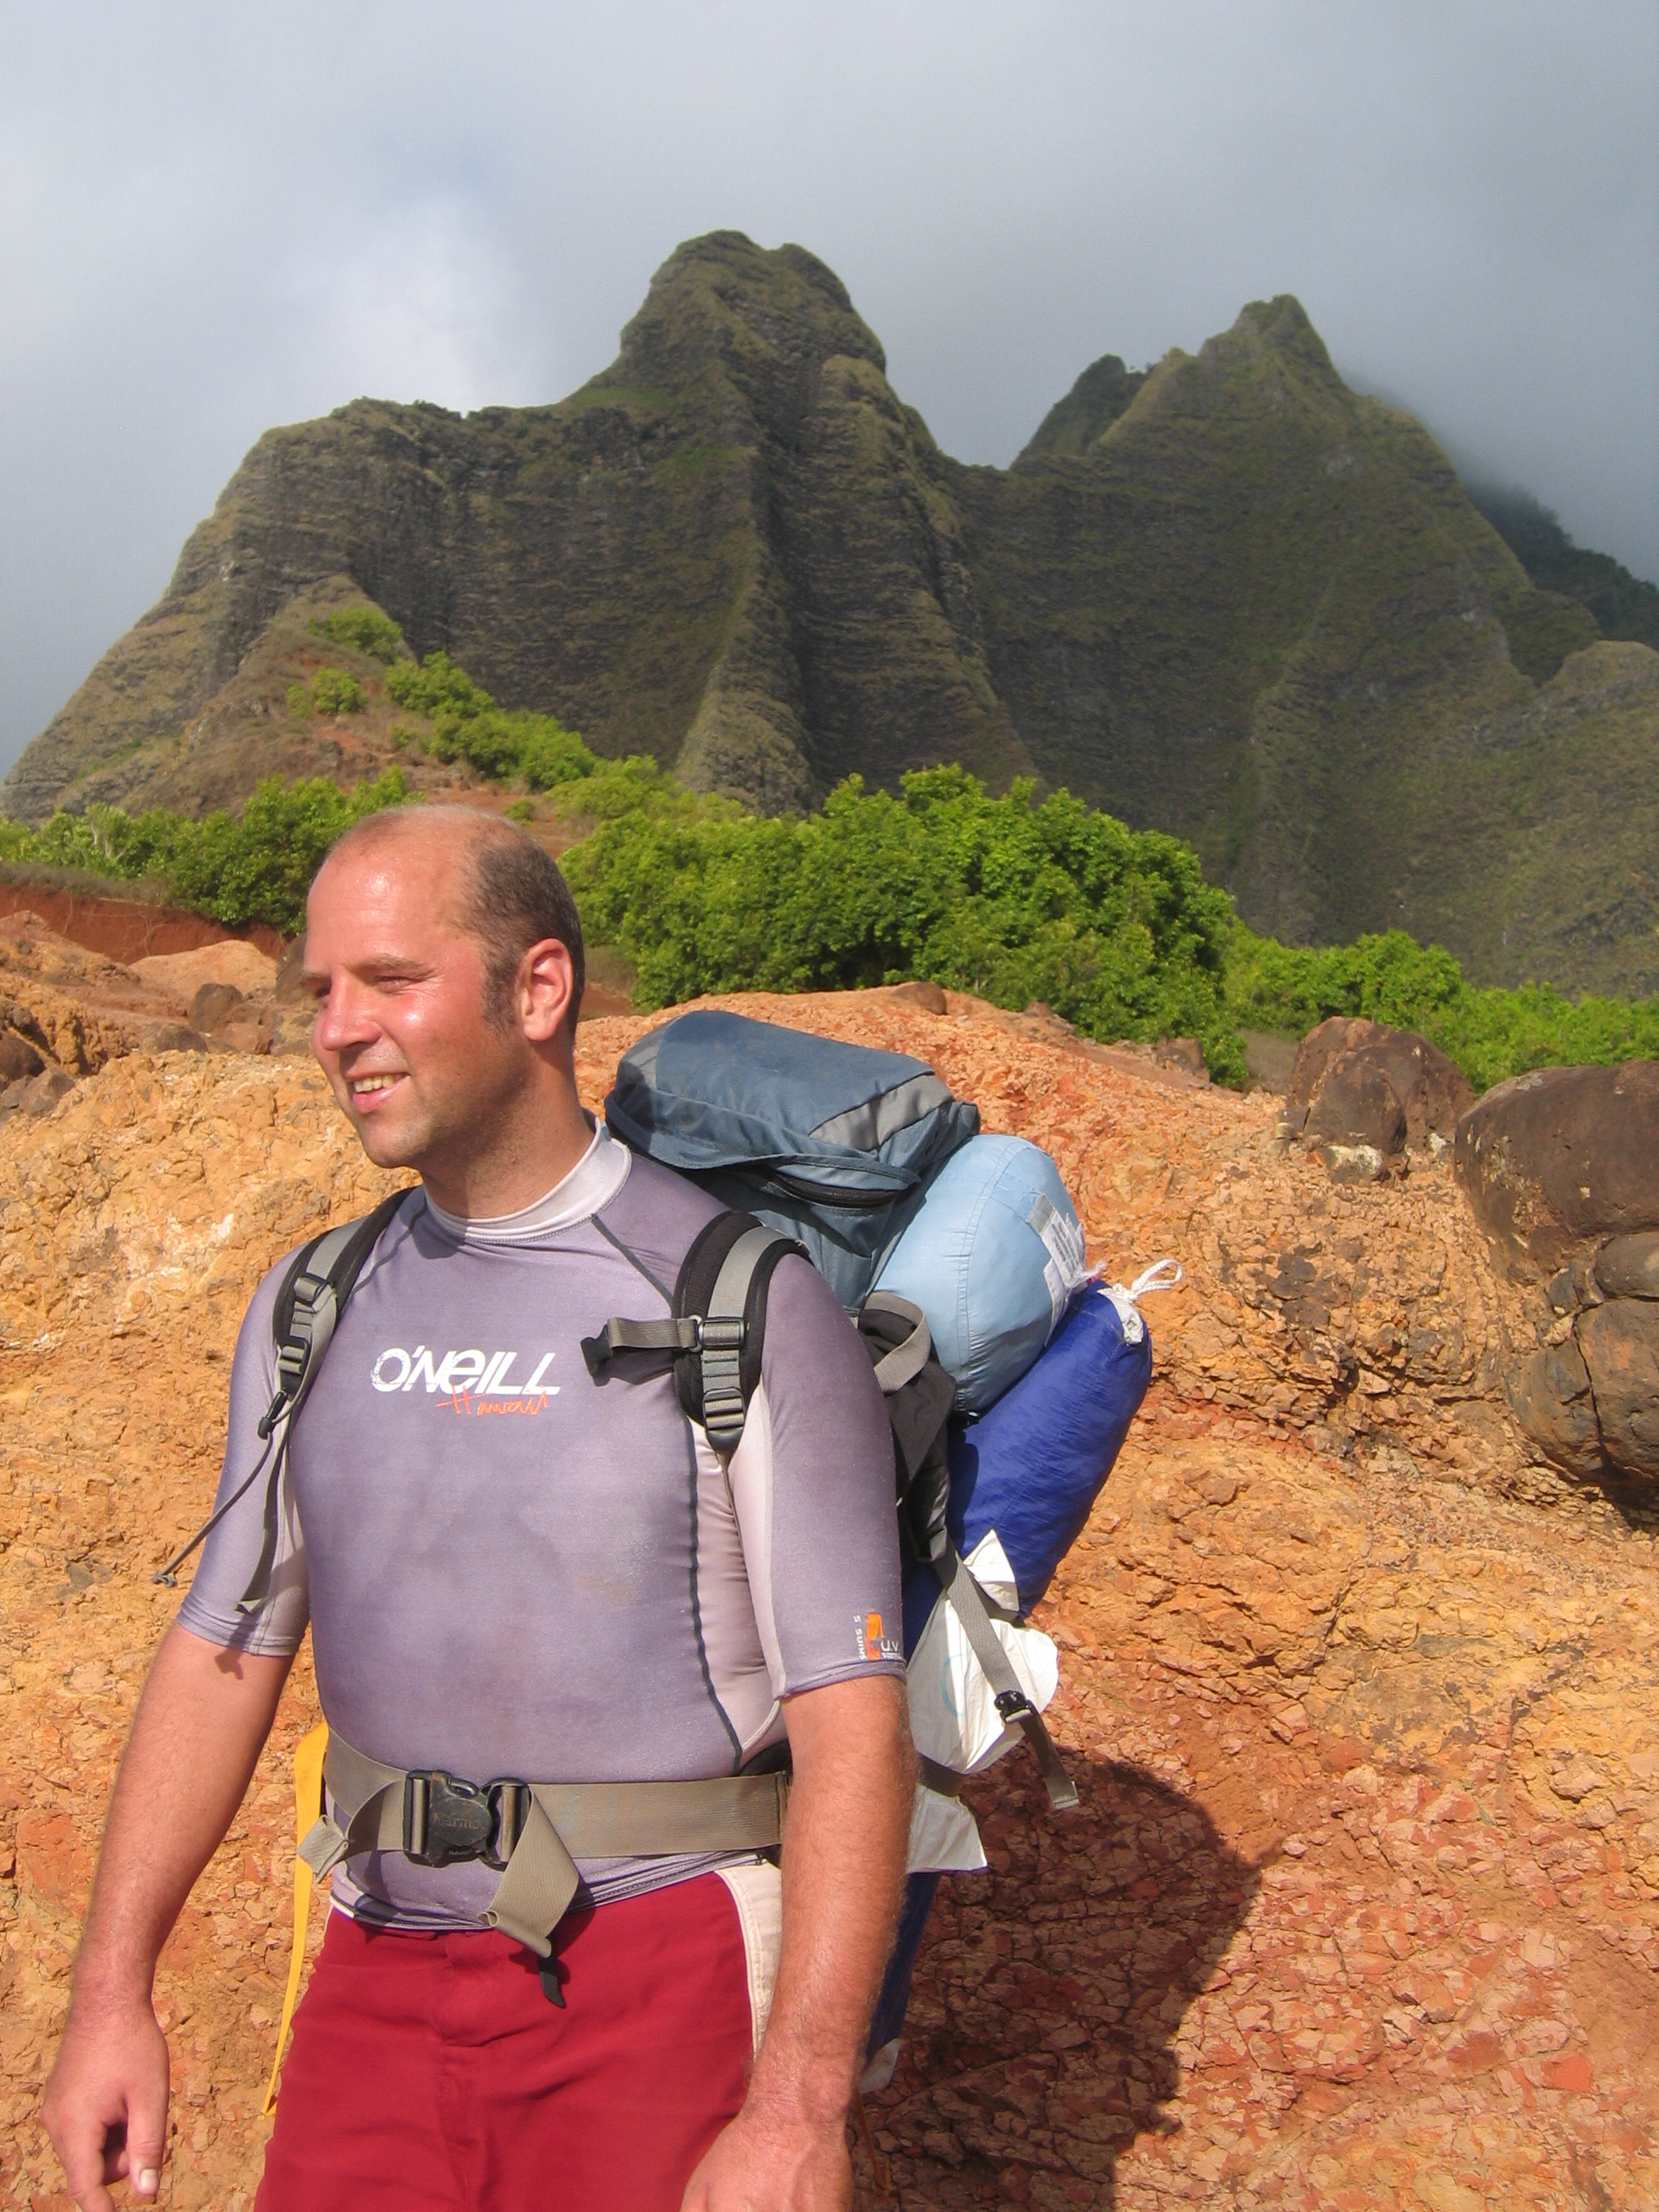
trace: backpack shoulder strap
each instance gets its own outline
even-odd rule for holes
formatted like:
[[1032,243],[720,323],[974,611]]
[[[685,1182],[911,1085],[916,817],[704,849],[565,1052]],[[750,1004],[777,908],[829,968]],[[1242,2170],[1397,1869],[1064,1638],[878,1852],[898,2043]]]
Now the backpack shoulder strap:
[[289,1423],[307,1395],[347,1300],[379,1238],[410,1194],[407,1187],[391,1194],[369,1215],[329,1231],[305,1245],[291,1261],[279,1287],[271,1320],[276,1360],[276,1391],[256,1430],[266,1447],[247,1477],[151,1581],[172,1587],[178,1570],[268,1469],[262,1554],[238,1607],[246,1613],[263,1602],[274,1558],[276,1528],[276,1500]]
[[742,1437],[749,1403],[760,1380],[764,1340],[767,1292],[775,1266],[788,1255],[807,1257],[803,1245],[739,1211],[716,1215],[695,1237],[681,1264],[666,1318],[645,1322],[613,1316],[596,1335],[583,1340],[582,1350],[590,1374],[599,1381],[610,1361],[624,1351],[667,1351],[673,1354],[677,1396],[688,1419],[702,1425],[717,1455],[728,1460]]

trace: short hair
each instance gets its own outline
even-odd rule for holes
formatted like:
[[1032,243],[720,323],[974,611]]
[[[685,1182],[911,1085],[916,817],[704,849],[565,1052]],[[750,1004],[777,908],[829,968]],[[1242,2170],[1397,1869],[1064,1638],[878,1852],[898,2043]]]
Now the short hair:
[[511,990],[520,963],[529,947],[550,938],[565,945],[574,967],[570,1018],[573,1034],[585,988],[585,948],[580,917],[567,881],[553,858],[518,824],[476,809],[451,803],[383,810],[362,818],[338,840],[324,862],[352,846],[390,842],[407,832],[450,833],[465,845],[465,907],[457,919],[480,945],[484,956],[483,1006],[487,1019],[501,1029],[512,1027]]
[[523,956],[531,946],[550,938],[562,944],[569,953],[574,971],[569,1018],[574,1031],[585,988],[585,948],[579,913],[565,878],[553,858],[523,830],[512,824],[510,835],[477,837],[471,853],[470,912],[465,919],[485,955],[484,1001],[487,1018],[498,1027],[512,1026],[511,989]]

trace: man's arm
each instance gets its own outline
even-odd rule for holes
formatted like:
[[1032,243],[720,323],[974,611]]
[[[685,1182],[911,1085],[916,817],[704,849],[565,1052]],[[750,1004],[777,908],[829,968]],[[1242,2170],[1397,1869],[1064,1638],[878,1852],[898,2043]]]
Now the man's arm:
[[291,1659],[237,1654],[173,1626],[160,1647],[143,1693],[116,1783],[76,1966],[69,2021],[46,2096],[44,2118],[73,2196],[84,2212],[114,2212],[107,2183],[130,2178],[137,2197],[155,2197],[166,2138],[169,2055],[151,2002],[155,1962],[191,1889],[234,1819],[271,1724]]
[[714,2143],[688,2185],[682,2212],[842,2212],[851,2202],[851,2176],[844,2132],[871,2014],[893,1938],[905,1866],[915,1773],[902,1681],[884,1676],[850,1680],[800,1693],[784,1705],[795,1771],[782,1854],[782,1942],[778,1979],[769,2022],[743,2110]]

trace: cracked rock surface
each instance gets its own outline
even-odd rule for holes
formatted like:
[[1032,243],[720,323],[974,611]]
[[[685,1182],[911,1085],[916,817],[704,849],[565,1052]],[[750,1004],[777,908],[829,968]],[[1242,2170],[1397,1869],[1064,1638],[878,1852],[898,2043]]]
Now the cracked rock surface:
[[[1058,1818],[1020,1756],[971,1785],[991,1869],[945,1882],[922,1951],[899,2072],[869,2111],[876,2149],[902,2208],[1157,2206],[1646,2209],[1659,2201],[1659,1584],[1651,1524],[1540,1465],[1507,1409],[1505,1291],[1444,1160],[1383,1182],[1334,1185],[1318,1158],[1273,1142],[1274,1099],[1236,1097],[978,1012],[873,994],[738,1002],[746,1012],[916,1054],[981,1104],[987,1127],[1028,1134],[1053,1150],[1111,1279],[1172,1254],[1188,1283],[1148,1305],[1156,1381],[1113,1480],[1039,1615],[1061,1646],[1061,1689],[1050,1717],[1084,1802]],[[85,1010],[76,1085],[46,1112],[0,1124],[0,2204],[68,2207],[34,2113],[58,2031],[108,1784],[148,1657],[177,1600],[147,1577],[202,1516],[216,1474],[228,1360],[244,1301],[273,1258],[386,1189],[299,1057],[103,1049]],[[302,1659],[243,1811],[179,1923],[157,1985],[175,2066],[167,2203],[247,2212],[266,2125],[257,2118],[286,1961],[292,1842],[289,1753],[315,1711]],[[592,1104],[642,1019],[584,1024],[578,1063]],[[26,979],[43,1033],[75,1036],[76,979]],[[875,2204],[876,2173],[859,2150],[860,2202]]]

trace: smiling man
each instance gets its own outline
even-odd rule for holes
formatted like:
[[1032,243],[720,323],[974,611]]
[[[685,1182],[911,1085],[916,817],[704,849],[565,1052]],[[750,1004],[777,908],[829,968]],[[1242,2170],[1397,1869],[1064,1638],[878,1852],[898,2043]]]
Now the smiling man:
[[[728,1464],[681,1411],[664,1356],[634,1354],[601,1386],[585,1368],[580,1340],[674,1280],[687,1248],[720,1208],[696,1188],[617,1145],[580,1109],[573,1065],[583,953],[574,908],[556,865],[514,827],[461,808],[373,816],[337,845],[311,890],[305,955],[317,1056],[371,1159],[422,1177],[382,1230],[295,1419],[280,1489],[246,1482],[276,1382],[272,1317],[284,1265],[255,1294],[236,1351],[219,1520],[145,1688],[115,1790],[46,2117],[77,2203],[105,2212],[114,2180],[155,2197],[166,2139],[167,2050],[151,2004],[155,1960],[191,1886],[234,1817],[307,1625],[331,1737],[327,1809],[334,1908],[289,2056],[258,2212],[830,2212],[851,2202],[843,2125],[902,1878],[912,1778],[898,1662],[868,1653],[857,1624],[899,1611],[890,1434],[867,1357],[826,1285],[801,1259],[784,1258],[771,1281],[759,1386]],[[616,1820],[617,1786],[645,1783],[659,1811]],[[774,1850],[781,1768],[793,1765],[780,1875]]]

